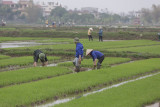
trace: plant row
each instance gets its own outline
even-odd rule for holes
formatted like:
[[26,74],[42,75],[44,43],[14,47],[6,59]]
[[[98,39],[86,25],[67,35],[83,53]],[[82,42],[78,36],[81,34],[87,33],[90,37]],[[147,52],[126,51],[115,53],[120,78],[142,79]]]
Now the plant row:
[[65,75],[49,79],[19,85],[15,85],[11,87],[8,87],[0,88],[0,96],[1,94],[0,101],[0,106],[4,107],[8,107],[13,106],[11,107],[20,106],[25,106],[34,105],[34,103],[39,103],[45,101],[52,100],[57,97],[67,95],[76,94],[79,92],[93,88],[97,86],[108,85],[112,84],[117,83],[124,80],[130,79],[133,77],[144,74],[149,73],[156,70],[160,70],[160,65],[159,67],[160,59],[156,58],[152,58],[154,59],[150,59],[138,61],[131,63],[119,65],[111,68],[96,70],[89,71],[87,72],[83,72]]
[[[43,50],[46,54],[53,55],[74,55],[75,53],[74,49],[75,51],[76,46],[73,41],[72,43],[70,42],[72,44],[63,44],[47,45],[36,46],[28,47],[12,48],[3,49],[2,52],[3,54],[12,55],[32,55],[33,51],[37,49],[39,49]],[[104,54],[108,55],[106,54],[109,53],[105,51],[111,49],[115,49],[133,47],[147,46],[156,45],[156,46],[160,44],[159,42],[152,41],[148,40],[136,40],[120,41],[114,41],[104,42],[100,42],[96,41],[90,42],[86,39],[83,39],[79,41],[83,44],[85,53],[86,49],[92,49],[104,52]],[[62,39],[65,41],[71,41],[71,39]],[[59,41],[59,39],[55,38],[57,39],[53,39],[53,40],[57,41],[55,40]]]
[[82,97],[78,99],[73,100],[67,103],[66,103],[54,106],[57,107],[145,107],[145,105],[148,105],[153,103],[157,101],[159,101],[160,97],[160,90],[159,92],[160,86],[160,74],[156,74],[158,75],[151,77],[140,80],[134,82],[128,83],[118,87],[109,89],[102,92],[90,95],[86,97]]
[[32,81],[36,81],[44,79],[58,76],[70,73],[72,73],[72,70],[70,70],[64,67],[31,67],[33,68],[28,68],[12,71],[1,72],[0,75],[0,87],[3,87],[9,85],[13,85],[21,83],[31,82]]
[[[110,66],[114,64],[117,64],[124,63],[132,60],[129,58],[114,57],[105,57],[105,58],[102,64],[102,68],[105,68]],[[82,67],[91,67],[89,68],[93,67],[93,60],[91,59],[86,59],[82,60],[81,68]],[[62,66],[71,67],[73,66],[73,63],[71,62],[66,62],[58,64],[58,66]]]
[[[33,56],[26,56],[22,57],[16,57],[5,59],[1,59],[0,62],[0,68],[3,68],[11,66],[24,66],[33,64],[34,61]],[[58,60],[62,58],[59,57],[47,56],[48,60],[52,62],[55,60]]]
[[[32,68],[29,68],[23,69],[12,71],[8,71],[0,73],[0,87],[3,87],[9,85],[20,83],[28,82],[38,80],[45,79],[43,78],[58,76],[64,74],[72,73],[72,71],[67,69],[63,67],[36,67]],[[120,63],[130,61],[130,59],[128,58],[107,58],[105,62],[104,60],[103,67],[105,68],[112,64]],[[82,66],[85,67],[92,67],[92,65],[91,60],[85,60]],[[70,62],[66,64],[64,63],[60,63],[60,66],[64,66],[68,65],[73,67],[73,64]]]

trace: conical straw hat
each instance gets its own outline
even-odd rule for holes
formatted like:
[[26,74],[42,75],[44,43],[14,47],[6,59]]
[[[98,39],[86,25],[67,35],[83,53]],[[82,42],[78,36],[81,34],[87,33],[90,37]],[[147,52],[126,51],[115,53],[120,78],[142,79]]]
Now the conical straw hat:
[[87,49],[86,52],[86,56],[90,54],[91,51],[93,51],[93,49]]

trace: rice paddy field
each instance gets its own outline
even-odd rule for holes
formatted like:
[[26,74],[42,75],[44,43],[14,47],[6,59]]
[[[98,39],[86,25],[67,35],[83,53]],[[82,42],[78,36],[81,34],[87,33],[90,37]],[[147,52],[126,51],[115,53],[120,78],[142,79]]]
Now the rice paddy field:
[[[160,54],[159,47],[160,49],[160,42],[152,35],[159,31],[156,29],[144,29],[143,34],[144,37],[138,38],[138,35],[143,32],[138,32],[134,29],[119,29],[115,30],[111,29],[104,29],[104,41],[99,43],[97,34],[95,29],[93,33],[93,41],[88,41],[87,28],[86,27],[72,28],[43,29],[41,28],[16,28],[0,28],[0,103],[0,107],[147,107],[155,103],[160,102]],[[74,42],[74,37],[79,37],[84,49],[84,56],[81,63],[80,73],[75,72],[75,68],[72,62],[75,57],[75,51],[76,45]],[[93,59],[89,56],[85,56],[87,48],[102,52],[105,56],[105,58],[100,69],[93,69]],[[33,52],[38,49],[39,49],[45,53],[48,59],[48,65],[43,68],[38,60],[37,67],[33,67]]]

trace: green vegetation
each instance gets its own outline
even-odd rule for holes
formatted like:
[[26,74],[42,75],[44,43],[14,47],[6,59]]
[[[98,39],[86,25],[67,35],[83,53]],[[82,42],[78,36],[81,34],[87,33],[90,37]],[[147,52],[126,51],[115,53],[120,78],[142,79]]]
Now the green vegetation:
[[10,56],[2,55],[0,55],[0,60],[10,58]]
[[[156,58],[153,59],[150,59],[138,61],[131,63],[119,65],[111,68],[96,70],[71,74],[66,75],[40,81],[19,85],[15,85],[11,87],[5,87],[0,89],[0,96],[1,94],[0,101],[0,106],[4,107],[8,107],[13,106],[11,107],[19,106],[23,106],[23,105],[27,106],[39,101],[40,102],[46,100],[51,100],[55,97],[72,94],[93,88],[93,87],[112,84],[119,82],[121,81],[119,80],[125,80],[130,79],[133,77],[143,75],[147,73],[151,73],[151,72],[156,70],[160,70],[160,65],[159,67],[160,59]],[[148,87],[148,82],[147,85]]]
[[159,101],[160,97],[160,90],[159,92],[160,86],[160,74],[158,74],[158,75],[144,79],[129,83],[126,84],[119,87],[113,88],[102,92],[87,96],[88,97],[82,97],[78,99],[76,99],[67,103],[66,103],[54,106],[56,107],[84,107],[85,104],[85,107],[123,107],[143,107],[146,105],[148,105],[157,101]]
[[[0,36],[11,37],[42,37],[67,38],[72,38],[76,37],[83,38],[88,38],[87,33],[88,27],[62,27],[54,29],[52,28],[31,27],[27,28],[23,27],[17,27],[14,31],[14,29],[3,30],[3,28],[0,29]],[[113,40],[128,40],[145,39],[154,40],[158,40],[157,32],[159,32],[158,29],[148,28],[129,28],[125,29],[121,28],[112,28],[104,27],[104,31],[103,36],[104,39]],[[94,40],[96,37],[98,40],[98,29],[97,27],[93,27],[94,31],[93,32],[93,36]],[[141,35],[143,36],[140,36]]]
[[[71,43],[69,44],[61,44],[49,45],[45,45],[29,47],[12,48],[3,49],[2,53],[4,54],[11,55],[32,55],[32,52],[36,49],[40,49],[44,51],[46,53],[50,55],[68,55],[66,56],[72,55],[72,57],[75,53],[75,49],[76,45],[74,44],[73,39],[62,39],[62,40],[55,38],[57,39],[53,39],[53,41],[68,41]],[[96,40],[95,40],[92,42],[90,42],[86,39],[82,39],[79,41],[83,44],[84,48],[84,51],[86,51],[86,49],[92,49],[97,50],[102,52],[106,55],[111,56],[116,56],[114,52],[112,53],[108,52],[108,50],[113,49],[118,50],[120,48],[136,47],[145,46],[150,46],[154,45],[159,46],[160,44],[160,42],[153,41],[149,40],[135,40],[117,41],[99,42]],[[45,39],[44,41],[46,42]],[[122,54],[121,56],[123,56]]]
[[[121,63],[127,62],[132,60],[129,58],[122,58],[118,57],[120,58],[116,57],[105,57],[105,58],[102,64],[102,68],[105,68],[110,66],[111,65]],[[93,67],[93,60],[91,59],[84,59],[82,62],[81,67]],[[71,62],[66,62],[58,64],[58,66],[65,66],[69,67],[73,66],[73,63]]]
[[[19,65],[17,66],[22,66],[29,65],[33,64],[34,61],[33,56],[25,56],[23,57],[17,57],[6,59],[4,59],[0,60],[0,68],[2,68],[12,66]],[[48,56],[46,57],[50,60],[49,61],[59,60],[61,58],[59,57]]]
[[5,86],[14,84],[15,86],[15,84],[29,82],[39,80],[47,78],[54,77],[70,73],[72,73],[72,71],[64,67],[59,68],[61,67],[33,67],[31,68],[27,68],[13,71],[1,72],[0,75],[0,87],[4,87]]
[[[11,41],[22,41],[35,40],[41,40],[45,38],[38,38],[32,37],[34,38],[29,37],[31,38],[27,37],[15,37],[17,38],[9,37],[0,37],[0,42]],[[47,39],[47,38],[46,37],[46,39]]]
[[112,49],[107,50],[109,51],[122,52],[135,52],[139,54],[145,54],[145,53],[149,54],[153,54],[160,55],[160,52],[159,48],[160,50],[160,45],[156,45],[158,46],[147,46],[133,47],[126,48]]

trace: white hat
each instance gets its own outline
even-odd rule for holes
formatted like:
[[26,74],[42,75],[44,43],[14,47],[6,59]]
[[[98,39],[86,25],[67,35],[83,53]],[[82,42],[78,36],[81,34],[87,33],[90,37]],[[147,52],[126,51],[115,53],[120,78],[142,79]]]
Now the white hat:
[[93,50],[94,49],[87,49],[86,52],[86,56],[90,54]]
[[93,31],[93,28],[90,28],[88,29]]

